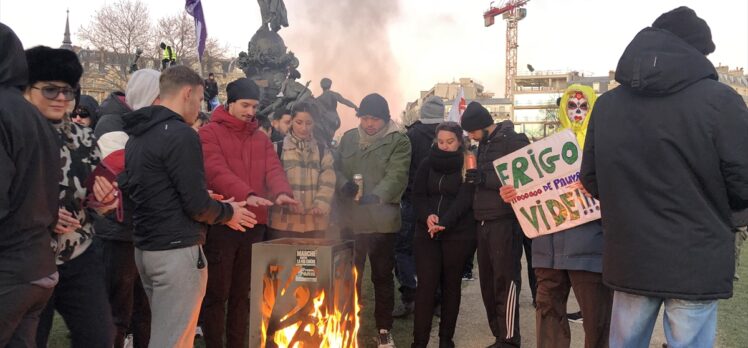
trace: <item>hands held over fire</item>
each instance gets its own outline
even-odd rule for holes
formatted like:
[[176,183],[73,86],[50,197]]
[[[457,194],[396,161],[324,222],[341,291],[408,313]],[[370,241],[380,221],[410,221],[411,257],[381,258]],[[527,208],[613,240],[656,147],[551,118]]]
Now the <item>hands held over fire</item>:
[[281,194],[276,198],[275,203],[269,200],[255,195],[250,195],[246,200],[246,205],[253,207],[258,207],[265,206],[267,207],[275,205],[298,205],[301,203],[286,195],[288,194]]
[[228,227],[241,232],[245,232],[247,228],[253,228],[257,224],[256,215],[244,207],[248,203],[245,201],[239,202],[235,202],[233,198],[230,199],[222,201],[222,202],[231,204],[233,211],[232,219],[225,223]]
[[294,206],[300,206],[301,204],[300,202],[290,197],[286,194],[280,194],[276,199],[275,204],[280,205],[289,205],[293,207]]

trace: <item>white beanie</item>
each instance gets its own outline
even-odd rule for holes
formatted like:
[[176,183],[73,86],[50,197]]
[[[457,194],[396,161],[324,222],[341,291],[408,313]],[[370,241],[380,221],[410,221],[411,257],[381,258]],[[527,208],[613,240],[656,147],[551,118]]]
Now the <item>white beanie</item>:
[[130,106],[133,111],[137,110],[144,107],[152,105],[154,100],[159,96],[159,82],[160,72],[153,69],[141,69],[133,73],[127,85],[125,96],[126,103]]

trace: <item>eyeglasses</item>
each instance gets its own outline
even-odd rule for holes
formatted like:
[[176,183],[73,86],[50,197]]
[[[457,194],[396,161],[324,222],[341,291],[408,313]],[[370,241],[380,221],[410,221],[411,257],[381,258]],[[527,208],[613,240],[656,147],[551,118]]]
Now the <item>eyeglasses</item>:
[[40,90],[43,97],[47,99],[52,100],[56,99],[61,92],[65,101],[71,101],[75,99],[76,89],[68,87],[61,87],[50,85],[40,87],[36,87],[32,86],[31,88]]
[[91,116],[86,112],[82,112],[78,113],[74,113],[71,118],[88,118]]

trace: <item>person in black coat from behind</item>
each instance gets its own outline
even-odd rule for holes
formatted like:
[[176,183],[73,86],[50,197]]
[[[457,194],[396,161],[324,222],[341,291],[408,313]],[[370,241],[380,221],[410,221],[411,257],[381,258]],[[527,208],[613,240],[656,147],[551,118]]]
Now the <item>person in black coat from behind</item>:
[[472,210],[472,203],[475,186],[464,181],[464,168],[465,142],[462,129],[456,122],[443,122],[436,129],[436,138],[428,156],[419,166],[415,177],[412,197],[416,216],[416,228],[414,238],[414,252],[418,282],[416,291],[413,347],[426,347],[429,340],[437,287],[442,286],[441,320],[439,333],[440,341],[439,347],[454,347],[453,337],[460,304],[462,271],[467,259],[472,256],[476,241],[475,221]]

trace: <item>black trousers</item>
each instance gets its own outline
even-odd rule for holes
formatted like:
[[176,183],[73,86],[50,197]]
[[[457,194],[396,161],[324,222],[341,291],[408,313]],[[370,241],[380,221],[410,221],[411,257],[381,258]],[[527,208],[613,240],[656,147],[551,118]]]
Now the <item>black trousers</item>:
[[[451,341],[454,335],[461,299],[461,282],[464,266],[468,258],[472,257],[476,242],[475,240],[439,240],[416,237],[413,242],[417,277],[418,281],[415,300],[414,337],[413,347],[427,347],[429,340],[437,290],[440,286],[442,290],[441,301],[441,313],[439,331],[440,340]],[[416,235],[426,232],[424,231],[416,231]]]
[[344,239],[351,239],[355,240],[354,262],[358,275],[356,287],[359,294],[359,302],[360,306],[363,297],[361,291],[367,255],[370,261],[372,274],[371,279],[374,286],[375,304],[374,315],[377,329],[392,329],[393,321],[392,312],[394,308],[394,268],[395,264],[394,249],[397,233],[378,233],[354,234],[349,230],[344,230],[340,233]]
[[519,321],[519,295],[521,283],[521,270],[522,240],[523,234],[515,218],[479,222],[477,230],[477,251],[481,292],[490,328],[497,341],[503,346],[510,347],[517,347],[521,345]]
[[208,280],[205,298],[201,313],[206,348],[224,348],[224,333],[226,337],[226,348],[243,347],[248,334],[249,308],[249,295],[251,284],[251,274],[252,244],[265,240],[266,225],[257,225],[245,232],[235,231],[225,226],[214,226],[210,228],[204,248],[205,254],[208,261]]
[[0,286],[0,347],[16,348],[35,347],[36,334],[41,312],[44,308],[53,291],[53,288],[45,288],[27,283],[29,284],[5,285]]
[[527,262],[527,270],[528,280],[532,297],[534,303],[536,302],[537,288],[537,278],[535,273],[532,267],[532,239],[529,238],[520,231],[522,235],[522,241],[524,252],[525,258]]
[[151,317],[150,308],[134,259],[134,246],[131,242],[102,239],[98,237],[94,239],[104,267],[105,282],[115,330],[114,335],[114,348],[123,348],[125,338],[129,332],[133,334],[133,347],[138,348],[147,348],[150,337]]
[[71,347],[76,348],[112,348],[114,328],[111,312],[104,281],[103,267],[95,249],[97,245],[91,245],[87,250],[77,257],[57,267],[61,277],[50,299],[42,313],[37,331],[37,347],[46,348],[52,326],[55,309],[63,317],[71,335]]

